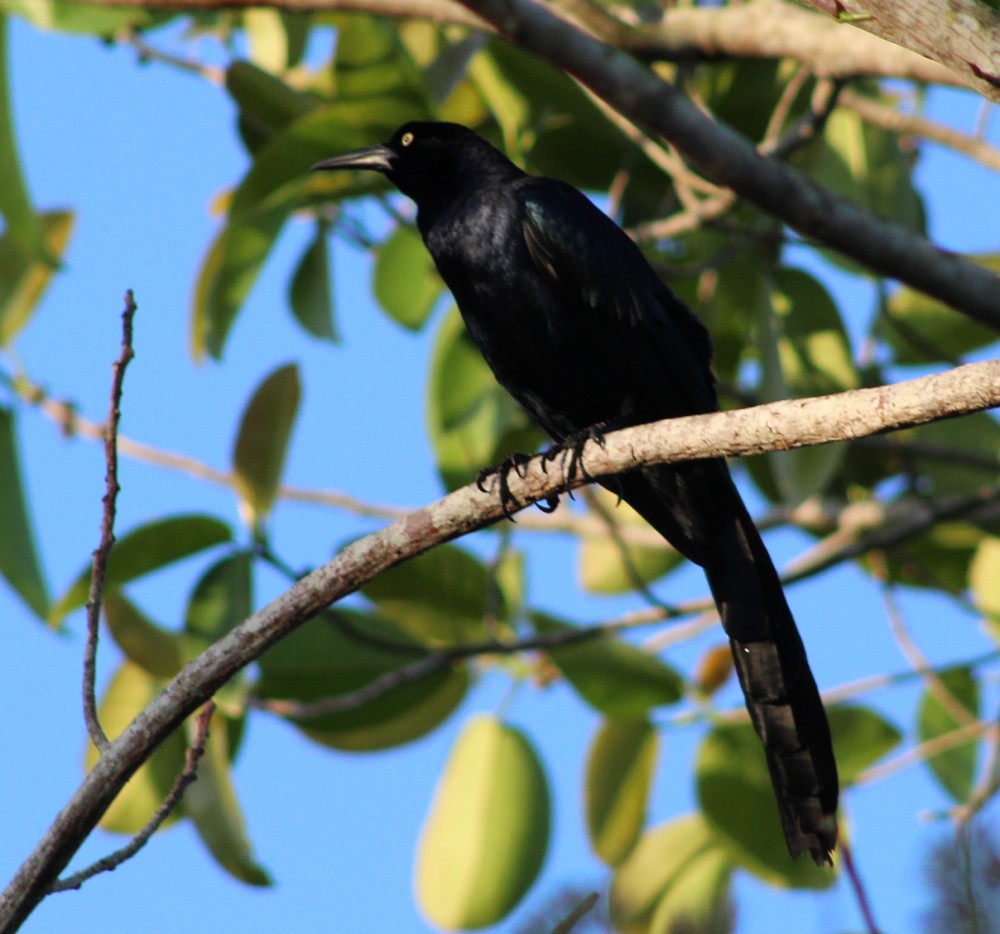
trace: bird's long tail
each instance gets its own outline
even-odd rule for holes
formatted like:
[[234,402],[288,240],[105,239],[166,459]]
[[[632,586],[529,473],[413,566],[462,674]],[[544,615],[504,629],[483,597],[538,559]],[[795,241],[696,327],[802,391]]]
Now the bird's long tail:
[[722,461],[704,461],[649,469],[617,478],[622,496],[683,554],[703,567],[729,639],[736,668],[750,716],[763,745],[789,851],[793,857],[807,851],[819,865],[828,862],[836,843],[838,779],[826,714],[797,629],[772,560]]

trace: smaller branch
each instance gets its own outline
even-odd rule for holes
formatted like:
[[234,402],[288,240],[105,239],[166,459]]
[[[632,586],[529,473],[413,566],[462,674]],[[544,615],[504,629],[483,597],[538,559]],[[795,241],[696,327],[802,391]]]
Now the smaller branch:
[[122,342],[120,354],[113,366],[110,408],[105,436],[106,488],[100,532],[100,542],[94,553],[90,588],[87,606],[87,633],[83,669],[83,711],[89,735],[97,750],[103,753],[110,743],[99,722],[95,692],[96,670],[96,657],[99,634],[101,605],[108,560],[114,543],[114,526],[117,496],[120,490],[117,477],[117,436],[121,413],[120,408],[125,371],[134,354],[132,345],[134,316],[137,309],[132,290],[125,293],[125,308],[122,314]]
[[907,114],[852,91],[846,90],[841,93],[840,104],[854,111],[866,122],[900,135],[922,138],[950,148],[967,156],[992,171],[1000,172],[1000,151],[978,136],[965,134],[951,127],[930,120],[918,114]]
[[123,36],[123,40],[134,48],[139,56],[140,62],[157,61],[186,72],[199,76],[220,87],[224,87],[226,70],[220,67],[207,65],[197,61],[170,54],[146,43],[141,33],[134,29],[128,29]]
[[947,686],[916,643],[908,631],[891,584],[885,583],[881,589],[892,633],[902,653],[914,670],[920,672],[928,693],[937,700],[956,724],[961,726],[976,722],[976,719]]
[[143,829],[132,838],[128,844],[71,876],[56,881],[49,890],[50,894],[63,891],[79,889],[87,880],[100,873],[112,871],[139,852],[180,802],[188,786],[196,780],[198,763],[204,752],[208,737],[211,718],[215,708],[214,701],[207,701],[194,721],[194,734],[187,750],[184,769],[178,776],[171,790]]

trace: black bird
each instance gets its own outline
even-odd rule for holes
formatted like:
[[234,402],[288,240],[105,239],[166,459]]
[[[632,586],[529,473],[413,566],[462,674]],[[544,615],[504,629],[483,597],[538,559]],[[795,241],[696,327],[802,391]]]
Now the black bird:
[[[469,333],[498,380],[555,441],[574,445],[585,435],[665,418],[718,411],[709,335],[700,321],[662,282],[630,238],[576,189],[561,181],[526,174],[489,143],[465,127],[449,123],[415,122],[402,126],[388,142],[340,155],[317,164],[313,170],[365,169],[380,172],[417,204],[417,227],[443,279],[455,297]],[[749,713],[764,746],[788,848],[793,857],[808,851],[819,865],[829,861],[836,842],[838,778],[825,711],[775,568],[722,458],[634,470],[607,482],[683,555],[703,567],[728,637]]]

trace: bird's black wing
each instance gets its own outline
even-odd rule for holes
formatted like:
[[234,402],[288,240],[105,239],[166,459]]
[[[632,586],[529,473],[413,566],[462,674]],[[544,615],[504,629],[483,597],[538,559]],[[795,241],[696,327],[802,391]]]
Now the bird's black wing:
[[[748,710],[763,744],[789,850],[793,856],[808,851],[818,863],[827,861],[836,841],[837,772],[824,708],[774,565],[721,458],[636,470],[617,479],[614,489],[687,557],[703,566],[727,633]],[[559,327],[580,329],[572,363],[590,368],[591,390],[582,390],[602,406],[591,420],[606,419],[609,394],[617,401],[621,424],[714,411],[717,405],[710,368],[711,350],[708,334],[691,311],[671,294],[627,236],[573,187],[546,179],[525,179],[521,192],[524,239],[541,281],[554,291]],[[558,360],[567,379],[569,360]]]
[[530,177],[523,180],[518,193],[524,210],[523,231],[528,250],[538,269],[559,293],[563,308],[573,310],[575,326],[589,333],[593,344],[611,370],[605,378],[621,381],[621,388],[638,397],[632,402],[643,407],[646,420],[716,410],[717,404],[711,370],[711,341],[698,318],[664,286],[636,245],[623,231],[575,188],[557,180]]

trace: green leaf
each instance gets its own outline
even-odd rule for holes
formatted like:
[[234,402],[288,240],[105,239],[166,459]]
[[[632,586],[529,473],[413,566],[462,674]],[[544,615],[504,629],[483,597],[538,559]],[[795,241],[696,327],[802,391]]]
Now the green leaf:
[[[966,667],[957,667],[939,673],[938,680],[951,697],[951,705],[944,703],[930,687],[925,689],[920,700],[917,724],[921,743],[929,742],[944,736],[964,726],[976,723],[980,716],[979,684],[972,671]],[[980,738],[975,737],[960,745],[953,746],[927,758],[926,763],[942,788],[958,803],[967,803],[974,789]],[[957,717],[955,707],[964,712],[966,716]]]
[[825,889],[836,883],[836,874],[805,860],[793,861],[787,850],[777,806],[760,740],[749,724],[716,727],[702,740],[697,757],[697,791],[703,814],[711,826],[726,842],[738,863],[771,884],[794,888]]
[[35,614],[42,620],[46,619],[50,606],[50,599],[42,568],[40,564],[23,484],[17,448],[14,414],[9,410],[0,406],[0,514],[3,530],[0,536],[0,574]]
[[501,920],[517,905],[534,881],[544,861],[549,839],[550,801],[544,769],[529,739],[519,730],[489,716],[479,716],[470,721],[452,749],[418,845],[416,872],[417,898],[429,921],[447,930],[485,927]]
[[[483,564],[471,554],[453,545],[443,545],[384,572],[361,588],[361,592],[378,607],[381,614],[395,622],[421,643],[455,645],[485,639],[484,618],[487,609],[489,574]],[[496,608],[498,618],[506,618],[505,607],[501,605]]]
[[432,259],[416,230],[409,226],[401,226],[379,247],[373,274],[373,288],[375,296],[386,312],[401,325],[415,331],[420,329],[427,319],[443,289],[443,285]]
[[[131,531],[115,544],[108,561],[105,585],[107,591],[231,539],[231,530],[224,522],[205,515],[185,514],[152,521]],[[51,609],[49,619],[51,625],[58,625],[65,615],[84,605],[89,595],[91,568],[89,563]]]
[[[258,697],[273,701],[309,702],[351,694],[426,657],[428,652],[395,623],[373,615],[341,610],[327,613],[307,624],[266,652],[259,662],[260,678],[253,691]],[[470,680],[464,666],[438,670],[415,681],[386,686],[378,695],[345,711],[291,721],[313,740],[334,748],[355,751],[366,751],[392,747],[417,739],[442,723],[462,701]]]
[[163,23],[177,15],[172,13],[142,10],[138,8],[107,8],[82,4],[77,0],[3,0],[3,7],[5,11],[23,18],[42,30],[86,34],[98,37],[102,40],[128,29],[140,29]]
[[112,591],[104,596],[103,605],[106,622],[112,638],[129,660],[153,677],[165,680],[170,679],[180,671],[184,661],[183,643],[179,635],[158,625],[147,617],[139,608],[119,592]]
[[657,735],[648,720],[605,719],[591,744],[587,759],[585,786],[585,808],[588,832],[595,852],[607,865],[616,866],[629,855],[638,840],[645,822],[650,788],[654,771],[658,744]]
[[[186,746],[182,733],[175,731],[160,744],[148,759],[129,780],[100,820],[100,826],[106,831],[134,835],[145,826],[168,793],[184,767]],[[116,738],[162,689],[164,682],[126,659],[113,675],[100,701],[98,715],[106,735],[111,739]],[[99,759],[96,748],[88,743],[85,758],[85,768],[89,771]],[[176,812],[167,817],[163,827],[176,821],[178,816]]]
[[[763,391],[766,400],[813,396],[857,388],[860,381],[853,362],[849,340],[838,309],[822,285],[809,274],[795,268],[780,268],[774,272],[770,294],[770,309],[761,320],[761,359],[764,372]],[[771,453],[767,458],[785,502],[798,503],[825,489],[840,469],[848,449],[847,445],[824,445]]]
[[227,718],[217,713],[212,716],[209,734],[203,755],[198,764],[197,780],[186,790],[182,803],[182,813],[192,819],[202,840],[220,866],[238,880],[254,886],[269,886],[273,884],[270,875],[254,860],[243,817],[232,782],[228,737]]
[[320,98],[293,88],[279,77],[251,62],[239,60],[232,63],[226,70],[226,89],[237,104],[240,112],[239,123],[241,134],[251,152],[256,152],[277,132],[294,120],[320,107]]
[[29,260],[55,265],[47,249],[41,221],[35,213],[21,167],[10,101],[7,58],[7,18],[0,12],[0,178],[4,179],[0,187],[0,212],[5,220],[7,233],[26,255]]
[[[350,177],[351,173],[328,173],[322,176],[309,176],[309,168],[332,152],[346,151],[388,136],[400,124],[416,116],[407,101],[387,95],[377,101],[339,100],[290,121],[255,153],[254,163],[232,195],[228,222],[218,234],[203,261],[196,286],[192,322],[192,352],[197,360],[207,353],[218,359],[238,314],[287,218],[302,202],[308,188],[331,195],[358,191],[358,182]],[[371,190],[374,181],[367,179],[362,190]]]
[[969,568],[968,584],[975,598],[976,606],[994,622],[1000,621],[1000,539],[989,535],[979,541]]
[[719,847],[700,855],[667,889],[654,914],[650,927],[651,931],[696,931],[700,934],[729,934],[735,927],[735,910],[730,894],[730,884],[733,868],[733,861],[728,853]]
[[317,338],[332,341],[338,341],[334,320],[333,294],[325,224],[318,223],[314,237],[303,253],[296,267],[289,289],[289,302],[295,318],[308,333]]
[[185,631],[202,639],[207,643],[216,641],[249,616],[252,610],[252,582],[253,556],[250,552],[241,551],[224,557],[209,568],[196,585],[187,606],[185,617]]
[[[924,228],[923,204],[912,183],[910,157],[902,152],[898,135],[863,121],[858,113],[839,107],[825,123],[823,135],[816,145],[805,148],[796,160],[815,180],[836,194],[858,203],[882,217],[889,217],[915,231],[922,232]],[[838,255],[830,253],[832,259]]]
[[[582,535],[578,560],[578,573],[583,587],[594,593],[621,593],[634,590],[638,585],[647,585],[682,563],[681,555],[664,540],[661,545],[641,546],[618,542],[609,535]],[[602,502],[612,521],[620,528],[649,529],[648,524],[626,503],[617,501],[616,495],[600,488],[592,488],[593,495]]]
[[[652,707],[675,703],[683,696],[683,681],[676,671],[656,657],[622,640],[609,636],[600,636],[563,647],[545,649],[548,655],[566,679],[587,703],[607,716],[625,719],[643,718]],[[543,634],[572,630],[572,626],[544,613],[532,613],[532,621],[537,631]]]
[[[48,285],[55,270],[53,265],[30,257],[16,242],[7,230],[0,238],[0,346],[7,346],[29,321]],[[52,211],[40,215],[45,245],[50,255],[59,259],[64,253],[74,225],[75,215],[70,211]]]
[[261,382],[243,412],[233,450],[232,469],[244,521],[259,535],[275,501],[280,484],[292,430],[296,419],[301,396],[301,386],[298,368],[295,364],[287,364],[276,369]]
[[838,705],[827,710],[831,734],[841,785],[845,786],[899,744],[903,735],[894,725],[870,708],[847,705]]
[[483,467],[499,463],[510,451],[531,451],[537,447],[542,435],[515,401],[499,386],[480,353],[471,340],[457,311],[453,309],[443,320],[435,342],[428,385],[428,420],[430,437],[435,451],[438,471],[447,489],[452,490],[469,483]]
[[[999,339],[996,330],[978,322],[919,291],[903,286],[894,291],[887,302],[884,316],[878,320],[876,332],[888,342],[895,352],[895,363],[916,365],[943,360],[953,362],[968,353],[994,344]],[[1000,275],[1000,254],[969,255],[966,258]]]
[[253,607],[253,555],[245,550],[227,555],[211,566],[202,576],[195,586],[187,605],[185,616],[185,632],[202,643],[202,648],[222,637],[251,614]]
[[626,860],[614,871],[609,896],[609,913],[616,930],[669,931],[669,927],[650,927],[649,923],[665,895],[692,869],[701,861],[721,852],[719,838],[700,814],[689,814],[660,825],[644,834]]
[[287,39],[281,14],[278,10],[263,8],[251,8],[243,11],[241,17],[250,52],[250,57],[254,63],[271,72],[281,72],[287,67],[289,61]]
[[194,359],[201,361],[206,353],[217,359],[221,358],[224,346],[235,320],[292,208],[293,199],[290,195],[286,200],[274,205],[266,205],[255,211],[248,211],[222,228],[208,249],[198,274],[192,311],[191,348]]

